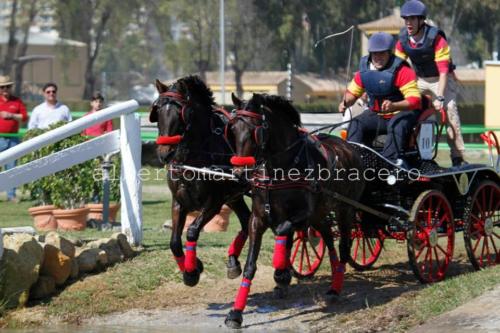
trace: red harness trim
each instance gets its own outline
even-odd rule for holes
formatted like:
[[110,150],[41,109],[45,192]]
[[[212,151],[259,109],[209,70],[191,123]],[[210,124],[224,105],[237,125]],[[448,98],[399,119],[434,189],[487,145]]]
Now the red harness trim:
[[245,116],[261,120],[263,120],[263,115],[253,112],[245,110],[236,110],[236,115],[239,116]]
[[180,135],[176,135],[174,136],[158,136],[156,143],[160,145],[174,145],[179,144],[182,139],[182,136]]
[[251,156],[232,156],[230,160],[230,163],[235,166],[252,166],[256,164],[256,160],[255,157]]

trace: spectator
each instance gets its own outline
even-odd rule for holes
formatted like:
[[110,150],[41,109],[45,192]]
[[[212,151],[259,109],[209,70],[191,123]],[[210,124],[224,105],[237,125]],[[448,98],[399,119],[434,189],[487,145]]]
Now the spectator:
[[[110,132],[113,130],[112,120],[107,120],[107,121],[94,125],[84,130],[82,134],[88,136],[99,136],[105,133]],[[90,104],[91,106],[91,110],[85,116],[92,114],[102,109],[104,102],[104,97],[98,92],[92,96]]]
[[38,128],[43,129],[47,128],[52,124],[61,121],[66,121],[68,122],[72,120],[71,114],[69,108],[65,105],[57,101],[57,85],[54,83],[47,83],[43,88],[45,102],[37,106],[33,110],[32,115],[28,125],[28,129]]
[[[21,99],[16,97],[11,94],[11,90],[13,83],[8,76],[0,76],[0,152],[8,149],[18,144],[19,142],[19,138],[14,136],[3,136],[3,134],[14,134],[18,133],[20,123],[24,122],[28,119],[26,108]],[[16,189],[12,188],[7,193],[7,201],[17,201],[16,196]],[[14,161],[5,165],[5,169],[7,170],[15,167],[16,162]]]

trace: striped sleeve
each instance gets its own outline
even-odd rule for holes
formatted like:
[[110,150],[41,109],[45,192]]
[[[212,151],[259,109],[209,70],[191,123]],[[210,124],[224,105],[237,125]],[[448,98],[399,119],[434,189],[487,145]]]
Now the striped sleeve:
[[400,58],[404,60],[406,60],[408,59],[408,55],[404,52],[404,50],[400,41],[398,40],[395,47],[395,55]]
[[347,89],[347,92],[354,96],[358,98],[363,94],[365,90],[361,80],[361,76],[359,72],[356,72],[354,76]]
[[399,89],[403,95],[406,100],[410,103],[409,110],[420,109],[421,107],[421,95],[418,88],[417,83],[417,78],[415,73],[410,67],[406,66],[402,66],[399,70],[396,75],[395,84]]
[[448,44],[445,38],[444,38],[439,34],[436,39],[434,50],[435,50],[435,60],[439,73],[447,73],[449,70],[449,65],[451,57],[450,54],[450,49]]

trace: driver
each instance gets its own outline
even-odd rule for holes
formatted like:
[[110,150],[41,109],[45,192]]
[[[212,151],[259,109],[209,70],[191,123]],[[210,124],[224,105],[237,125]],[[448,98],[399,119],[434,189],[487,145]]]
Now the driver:
[[369,109],[353,119],[349,127],[347,140],[370,145],[377,134],[388,134],[381,154],[397,165],[407,166],[403,159],[404,149],[413,127],[416,123],[421,107],[421,96],[416,83],[416,74],[404,60],[395,56],[393,52],[394,40],[389,33],[379,32],[372,35],[368,42],[369,55],[362,58],[360,62],[360,68],[349,85],[343,100],[338,107],[339,112],[344,113],[365,91],[369,99],[368,103]]

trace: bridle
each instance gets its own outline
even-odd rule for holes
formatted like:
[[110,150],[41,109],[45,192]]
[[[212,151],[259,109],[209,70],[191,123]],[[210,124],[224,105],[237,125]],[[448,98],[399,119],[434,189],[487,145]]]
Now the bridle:
[[[178,112],[181,120],[186,128],[185,133],[190,129],[189,121],[191,109],[189,108],[190,104],[188,100],[180,93],[167,91],[168,92],[161,93],[159,97],[153,105],[153,109],[156,110],[165,104],[159,105],[159,101],[165,98],[173,102],[179,106]],[[158,135],[156,142],[159,145],[172,145],[179,144],[184,136],[182,135],[176,135],[172,136]]]
[[[230,161],[232,165],[237,166],[252,166],[256,164],[256,157],[264,152],[265,148],[269,135],[268,131],[269,129],[269,125],[264,114],[262,114],[242,109],[238,109],[233,111],[233,115],[228,125],[233,125],[236,121],[240,120],[244,122],[253,132],[253,139],[257,146],[257,151],[256,156],[233,156]],[[255,119],[259,121],[259,124],[255,124],[250,121],[250,119]],[[267,108],[266,106],[262,105],[261,107],[262,109]]]

